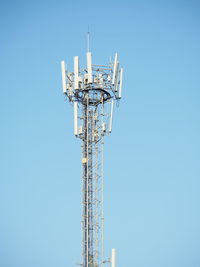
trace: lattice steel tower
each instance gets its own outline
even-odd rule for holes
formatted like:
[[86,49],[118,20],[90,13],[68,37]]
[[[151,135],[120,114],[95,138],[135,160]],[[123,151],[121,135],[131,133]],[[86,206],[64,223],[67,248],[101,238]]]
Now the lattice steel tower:
[[82,236],[82,261],[81,265],[84,267],[102,267],[106,262],[110,261],[113,267],[115,267],[115,249],[112,249],[112,256],[110,260],[105,260],[104,255],[104,224],[103,201],[103,193],[104,179],[103,175],[104,161],[103,156],[104,136],[112,132],[112,128],[113,112],[114,104],[120,100],[122,91],[122,81],[123,69],[119,67],[118,55],[115,54],[114,62],[106,65],[100,65],[92,64],[92,57],[91,52],[87,51],[87,68],[79,68],[79,61],[78,56],[74,56],[74,72],[68,72],[64,61],[61,62],[62,80],[63,93],[65,94],[69,101],[73,103],[74,107],[74,135],[82,140]]

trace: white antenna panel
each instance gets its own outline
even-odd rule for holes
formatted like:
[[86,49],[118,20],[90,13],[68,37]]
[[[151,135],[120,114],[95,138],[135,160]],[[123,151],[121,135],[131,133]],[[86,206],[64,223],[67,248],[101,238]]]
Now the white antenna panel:
[[63,93],[66,93],[67,92],[66,77],[66,71],[65,62],[63,61],[61,61],[61,69],[62,79],[62,83]]
[[116,267],[116,250],[114,249],[112,249],[111,260],[111,265],[112,267]]
[[88,83],[92,83],[92,57],[91,52],[87,52],[87,64],[88,78]]
[[110,118],[109,129],[109,133],[113,132],[112,131],[113,115],[114,104],[114,100],[112,100],[111,103],[111,107]]
[[116,52],[115,56],[114,65],[113,72],[112,83],[114,86],[115,83],[117,71],[118,59],[118,55]]
[[75,56],[74,59],[74,88],[75,90],[79,89],[79,61],[78,56]]
[[74,135],[77,136],[78,134],[78,103],[76,100],[74,103]]
[[119,91],[119,96],[117,97],[121,98],[122,96],[122,88],[123,74],[123,68],[121,68],[120,73],[120,78]]

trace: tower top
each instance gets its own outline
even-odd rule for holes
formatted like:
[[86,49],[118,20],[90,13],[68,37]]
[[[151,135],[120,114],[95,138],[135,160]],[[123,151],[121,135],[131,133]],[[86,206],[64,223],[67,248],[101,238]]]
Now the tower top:
[[102,127],[102,135],[105,135],[107,133],[111,133],[112,129],[112,122],[113,114],[114,102],[120,100],[122,95],[122,84],[123,68],[120,68],[119,65],[118,54],[116,53],[114,58],[114,62],[106,65],[92,64],[92,54],[89,50],[89,40],[90,34],[88,30],[87,37],[87,54],[86,52],[87,63],[86,67],[79,67],[79,57],[77,56],[74,57],[74,68],[73,72],[68,72],[64,61],[61,62],[62,82],[63,92],[69,101],[74,103],[74,112],[75,120],[74,122],[75,128],[74,132],[76,136],[82,138],[79,136],[78,125],[79,123],[77,122],[79,118],[78,113],[79,107],[86,106],[96,108],[100,105],[110,106],[109,127],[104,127],[106,124]]
[[[79,60],[78,55],[74,57],[74,72],[68,72],[64,61],[61,62],[62,80],[63,93],[67,96],[70,102],[78,101],[79,102],[84,101],[85,92],[90,92],[90,98],[89,105],[96,105],[105,102],[111,99],[115,100],[119,100],[122,95],[122,83],[123,69],[119,67],[118,53],[116,53],[114,58],[114,62],[107,65],[92,64],[92,54],[89,50],[89,39],[87,46],[88,50],[86,54],[87,62],[86,68],[80,68],[79,64]],[[89,31],[88,33],[88,40],[89,38]]]

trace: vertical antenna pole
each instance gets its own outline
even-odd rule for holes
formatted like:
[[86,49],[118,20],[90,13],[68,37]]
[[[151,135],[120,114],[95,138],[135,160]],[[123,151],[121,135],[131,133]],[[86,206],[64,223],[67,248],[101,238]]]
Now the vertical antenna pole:
[[90,38],[89,25],[88,26],[87,39],[87,52],[89,52],[89,47],[90,49],[89,44],[90,44],[89,41],[90,43]]
[[111,261],[111,265],[112,267],[116,267],[116,251],[113,247],[112,252]]

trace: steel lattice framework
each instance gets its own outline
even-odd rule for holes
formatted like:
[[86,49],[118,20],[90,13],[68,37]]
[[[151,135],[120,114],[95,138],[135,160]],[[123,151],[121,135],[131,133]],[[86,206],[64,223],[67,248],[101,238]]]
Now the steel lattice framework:
[[[118,57],[116,53],[114,62],[107,65],[93,65],[91,52],[87,52],[87,68],[79,69],[79,63],[78,56],[74,57],[74,72],[67,72],[64,61],[61,62],[61,66],[63,87],[63,92],[66,96],[74,105],[74,135],[82,140],[82,236],[82,261],[81,265],[84,267],[98,267],[103,266],[105,262],[104,255],[104,225],[103,202],[103,189],[104,183],[103,170],[104,161],[103,157],[104,141],[104,136],[112,132],[113,107],[115,102],[121,100],[122,80],[123,68],[119,69]],[[115,266],[114,252],[113,250],[112,261],[112,266]]]

